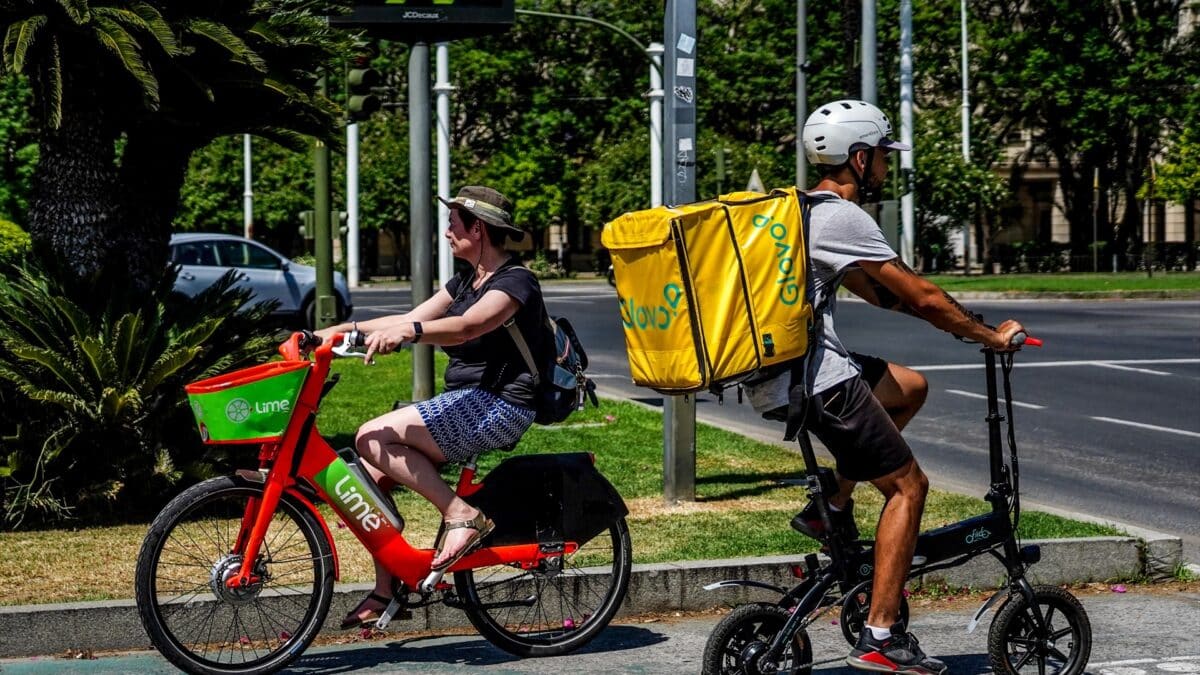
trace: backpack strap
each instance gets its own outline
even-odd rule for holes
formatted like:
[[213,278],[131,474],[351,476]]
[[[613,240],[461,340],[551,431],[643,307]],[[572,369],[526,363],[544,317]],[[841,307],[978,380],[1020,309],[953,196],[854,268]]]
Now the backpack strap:
[[528,345],[515,321],[516,315],[512,317],[503,324],[508,331],[531,373],[535,387],[539,387],[541,383],[541,378],[537,367]]
[[[811,366],[810,358],[817,347],[816,341],[820,339],[823,333],[823,311],[830,298],[825,298],[819,306],[814,305],[813,310],[814,319],[808,328],[808,352],[801,358],[793,360],[790,365],[788,396],[788,409],[786,421],[784,440],[789,441],[795,440],[800,432],[806,427],[806,416],[808,405],[809,370]],[[797,196],[801,203],[801,222],[807,261],[806,286],[810,294],[814,287],[813,280],[812,261],[806,250],[810,248],[809,237],[809,222],[813,202],[824,200],[825,196],[814,196],[797,189]]]

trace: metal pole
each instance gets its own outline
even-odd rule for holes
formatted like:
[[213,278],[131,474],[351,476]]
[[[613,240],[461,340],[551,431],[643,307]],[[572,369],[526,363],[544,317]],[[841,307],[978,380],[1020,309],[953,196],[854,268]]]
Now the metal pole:
[[[664,43],[667,48],[664,64],[664,91],[671,91],[669,114],[664,115],[664,197],[667,204],[676,205],[695,201],[696,133],[696,65],[697,59],[696,0],[666,0],[664,34]],[[695,500],[695,397],[690,395],[664,397],[664,500],[669,503]]]
[[[900,11],[900,141],[912,147],[914,126],[913,119],[912,4],[912,0],[901,0]],[[903,184],[901,194],[901,259],[910,266],[914,265],[915,239],[915,216],[913,184],[914,152],[900,152],[901,174]]]
[[1094,172],[1093,195],[1093,243],[1092,247],[1093,251],[1093,273],[1098,272],[1098,218],[1099,196],[1099,167],[1095,167]]
[[[448,43],[435,44],[436,56],[436,80],[433,90],[436,96],[437,120],[437,194],[444,199],[450,198],[450,94],[454,90],[449,81],[449,66]],[[439,201],[437,206],[438,258],[438,272],[439,286],[444,287],[453,274],[453,259],[445,232],[449,225],[449,209]]]
[[359,126],[356,122],[347,125],[347,152],[346,167],[347,217],[346,272],[347,282],[350,288],[357,288],[359,284],[360,251],[359,245]]
[[[314,152],[315,188],[314,240],[316,275],[314,322],[317,328],[324,328],[336,322],[336,304],[333,297],[332,270],[331,210],[330,187],[330,162],[328,146],[318,138]],[[323,75],[318,80],[319,95],[323,97],[327,96],[327,76]]]
[[861,99],[874,105],[877,101],[876,76],[876,23],[875,0],[862,0],[862,19],[861,32],[862,54],[861,81]]
[[[431,269],[432,265],[430,209],[431,204],[430,161],[429,49],[427,44],[418,42],[411,46],[408,71],[410,164],[410,272],[412,306],[416,307],[432,295]],[[415,344],[413,348],[413,387],[412,400],[417,401],[429,399],[434,395],[433,348],[427,344]]]
[[662,56],[665,50],[662,43],[652,42],[645,52],[651,61],[650,72],[650,89],[648,96],[650,103],[650,168],[651,172],[650,189],[650,207],[656,207],[663,203],[663,102],[664,96],[662,70]]
[[[970,122],[969,89],[968,38],[966,0],[960,0],[961,28],[961,61],[962,83],[962,106],[961,113],[962,135],[962,154],[965,164],[970,162]],[[969,215],[964,221],[962,230],[964,263],[964,274],[970,274],[972,255],[970,225]]]
[[803,127],[807,119],[807,46],[806,29],[807,17],[806,0],[798,0],[797,9],[796,111],[796,186],[801,189],[806,188],[807,178],[807,159],[802,139],[803,133]]
[[253,202],[252,179],[252,143],[250,134],[244,134],[243,144],[244,164],[244,229],[243,236],[249,239],[253,237]]

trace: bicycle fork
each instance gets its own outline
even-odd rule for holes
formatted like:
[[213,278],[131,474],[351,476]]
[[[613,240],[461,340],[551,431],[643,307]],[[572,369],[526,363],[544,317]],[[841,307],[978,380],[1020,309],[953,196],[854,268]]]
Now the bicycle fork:
[[826,571],[820,575],[791,611],[789,618],[768,647],[765,653],[758,657],[759,662],[776,663],[786,647],[796,633],[807,625],[809,615],[820,609],[822,601],[831,588],[839,582],[839,577],[831,571]]

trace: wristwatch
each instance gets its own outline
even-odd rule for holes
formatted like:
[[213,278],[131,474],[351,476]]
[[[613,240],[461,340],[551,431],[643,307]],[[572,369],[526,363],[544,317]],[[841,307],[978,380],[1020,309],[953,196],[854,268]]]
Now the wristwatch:
[[414,335],[411,342],[415,343],[419,342],[423,334],[423,330],[421,322],[415,320],[412,324],[414,332]]

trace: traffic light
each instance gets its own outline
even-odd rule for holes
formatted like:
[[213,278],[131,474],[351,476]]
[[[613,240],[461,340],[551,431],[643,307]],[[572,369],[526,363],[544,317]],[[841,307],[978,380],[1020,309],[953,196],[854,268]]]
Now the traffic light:
[[373,88],[379,85],[381,79],[378,70],[366,67],[356,67],[349,70],[347,74],[347,101],[346,106],[349,120],[353,123],[365,120],[380,109],[382,105],[380,99],[373,92]]

